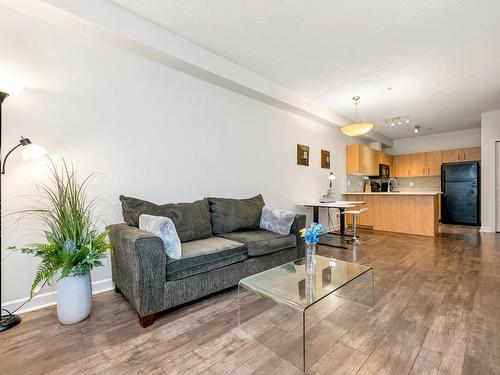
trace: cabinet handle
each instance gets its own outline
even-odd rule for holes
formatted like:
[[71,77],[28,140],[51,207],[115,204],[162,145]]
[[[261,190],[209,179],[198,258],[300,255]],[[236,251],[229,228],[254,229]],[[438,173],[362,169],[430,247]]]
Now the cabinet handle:
[[460,153],[456,154],[458,155],[458,160],[462,160],[460,158]]
[[430,168],[426,168],[429,170],[427,171],[428,173],[426,174],[430,175]]
[[466,160],[466,154],[464,151],[463,156],[463,160]]

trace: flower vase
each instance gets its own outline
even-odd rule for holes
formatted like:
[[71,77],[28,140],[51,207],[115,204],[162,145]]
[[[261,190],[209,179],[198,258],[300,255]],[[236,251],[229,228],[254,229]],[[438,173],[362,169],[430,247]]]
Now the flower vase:
[[306,274],[307,273],[314,273],[315,271],[316,257],[315,259],[316,251],[316,244],[306,244],[305,265]]
[[57,281],[57,314],[59,321],[63,324],[74,324],[83,320],[89,316],[91,310],[92,300],[92,289],[90,272],[88,272],[83,275],[75,276],[69,276],[62,278]]

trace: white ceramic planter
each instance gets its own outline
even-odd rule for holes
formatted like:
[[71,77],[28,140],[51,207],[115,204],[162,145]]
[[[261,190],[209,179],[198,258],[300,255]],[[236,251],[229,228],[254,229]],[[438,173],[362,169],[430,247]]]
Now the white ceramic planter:
[[74,324],[83,320],[89,316],[91,310],[92,300],[92,289],[90,272],[88,272],[82,276],[71,276],[60,279],[57,283],[57,313],[59,321],[63,324]]

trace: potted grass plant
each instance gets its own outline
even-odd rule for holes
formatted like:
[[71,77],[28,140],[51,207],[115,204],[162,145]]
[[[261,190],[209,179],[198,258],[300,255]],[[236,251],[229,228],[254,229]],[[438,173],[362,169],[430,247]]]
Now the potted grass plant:
[[92,292],[90,271],[97,266],[102,266],[101,259],[105,257],[107,251],[110,247],[107,241],[107,231],[99,232],[97,228],[97,218],[95,214],[96,200],[87,198],[86,187],[92,179],[92,175],[84,179],[80,183],[75,168],[63,159],[59,167],[51,160],[50,178],[48,183],[37,185],[38,193],[36,207],[20,212],[24,215],[32,215],[41,222],[44,231],[46,242],[34,244],[22,249],[23,253],[31,254],[41,259],[30,292],[30,299],[38,286],[55,280],[57,288],[57,313],[59,321],[64,324],[74,324],[84,319],[90,314],[92,301]]

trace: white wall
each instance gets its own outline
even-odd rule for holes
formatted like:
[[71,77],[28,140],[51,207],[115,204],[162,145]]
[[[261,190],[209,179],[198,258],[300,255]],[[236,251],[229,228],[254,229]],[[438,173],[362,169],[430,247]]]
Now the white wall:
[[471,147],[480,146],[481,142],[481,128],[475,128],[451,132],[443,133],[431,135],[417,136],[401,139],[393,140],[393,147],[385,149],[386,152],[395,155],[400,154],[451,149],[465,147]]
[[481,120],[481,230],[487,232],[495,232],[495,142],[500,140],[500,110],[481,114]]
[[[27,88],[20,95],[7,98],[3,106],[3,151],[15,145],[21,134],[44,146],[53,156],[64,155],[71,158],[83,175],[99,172],[90,193],[104,196],[103,217],[105,223],[122,222],[118,195],[123,194],[139,197],[159,203],[194,200],[206,196],[248,197],[261,192],[269,206],[285,209],[296,209],[295,202],[317,198],[321,188],[326,187],[330,170],[320,169],[320,148],[332,151],[332,169],[337,175],[337,186],[345,186],[345,145],[354,141],[333,129],[210,84],[150,61],[0,7],[0,60],[3,68],[15,72],[24,79]],[[12,217],[7,217],[2,228],[2,303],[27,297],[38,260],[6,249],[10,244],[19,246],[42,240],[39,226],[27,221],[15,222]],[[43,163],[21,161],[21,152],[15,152],[9,161],[6,177],[2,179],[2,210],[4,214],[25,208],[29,201],[22,196],[35,193],[35,183],[46,179]],[[310,145],[312,163],[307,167],[296,166],[296,143]],[[110,265],[107,261],[105,266],[93,272],[93,281],[107,281],[110,277]]]

